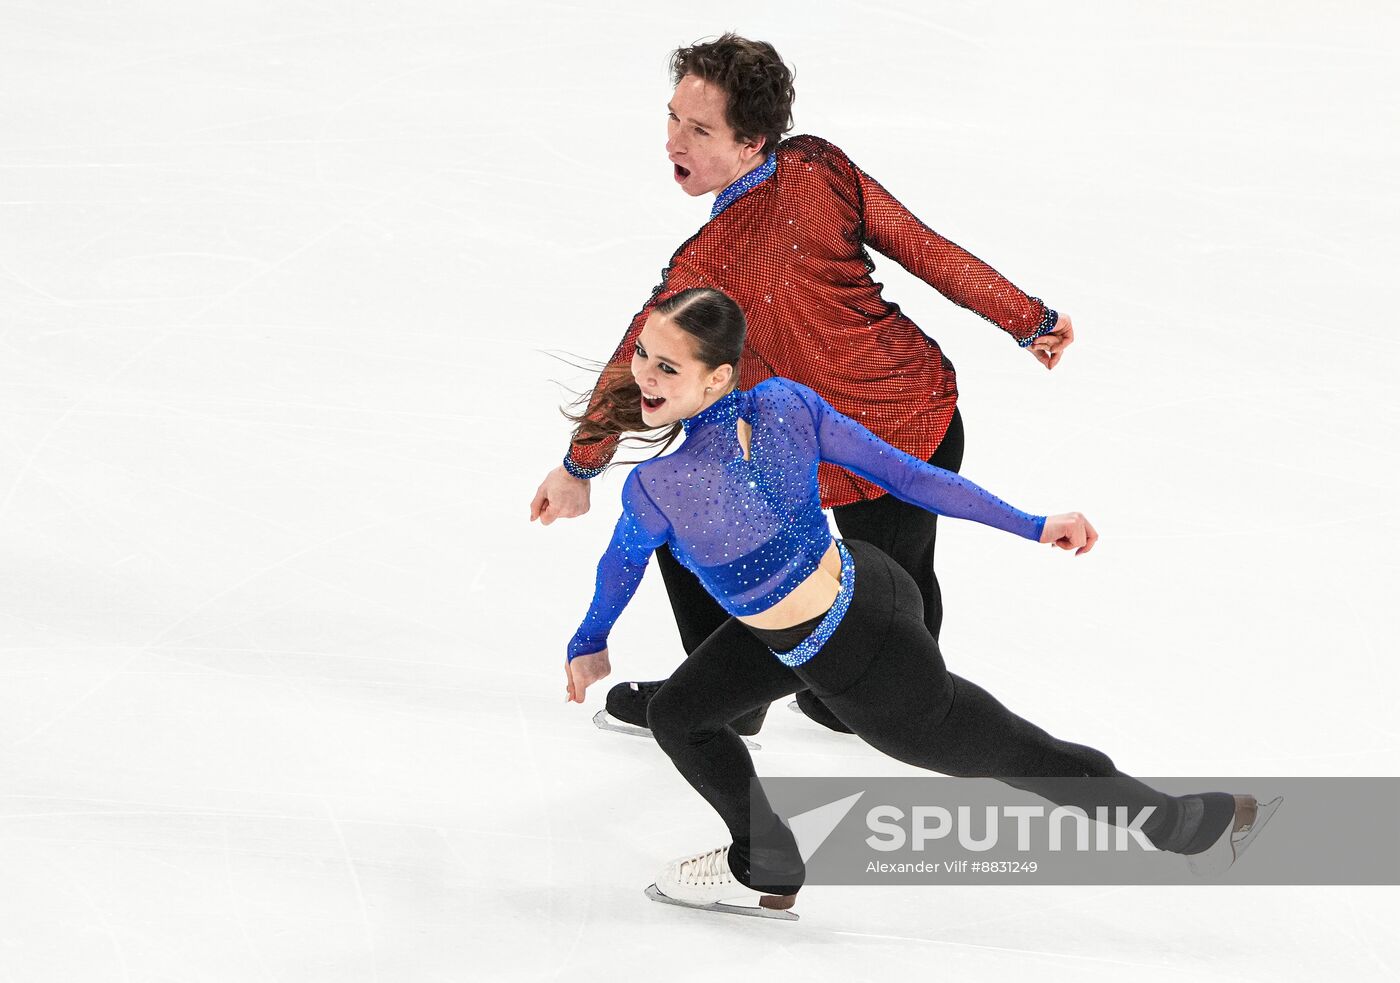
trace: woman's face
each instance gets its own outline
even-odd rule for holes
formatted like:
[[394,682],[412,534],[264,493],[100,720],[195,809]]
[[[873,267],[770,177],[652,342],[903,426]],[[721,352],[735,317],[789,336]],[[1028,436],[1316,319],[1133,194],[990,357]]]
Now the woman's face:
[[761,142],[741,142],[726,121],[727,97],[722,88],[695,76],[685,75],[677,86],[668,107],[668,135],[666,149],[673,166],[673,177],[686,193],[693,196],[719,192],[762,161]]
[[727,365],[714,369],[707,368],[696,355],[694,337],[662,315],[653,312],[646,321],[637,339],[631,365],[632,374],[642,392],[641,405],[643,421],[649,428],[663,427],[694,415],[728,390],[733,368]]

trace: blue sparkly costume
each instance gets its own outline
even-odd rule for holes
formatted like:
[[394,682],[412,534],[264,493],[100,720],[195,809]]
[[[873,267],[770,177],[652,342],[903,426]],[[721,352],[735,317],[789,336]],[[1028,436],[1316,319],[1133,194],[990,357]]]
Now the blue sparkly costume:
[[[731,616],[750,616],[771,608],[799,586],[817,567],[833,541],[818,497],[817,462],[831,462],[877,484],[899,498],[940,515],[971,519],[1038,542],[1046,517],[1023,513],[958,475],[930,465],[886,443],[856,421],[836,411],[813,389],[777,376],[747,391],[735,389],[683,424],[687,439],[677,452],[637,465],[622,489],[623,511],[599,567],[592,606],[567,648],[569,658],[606,649],[609,632],[639,584],[653,551],[665,542]],[[811,658],[839,623],[854,586],[854,567],[842,543],[842,585],[836,602],[812,635],[794,650],[774,655],[794,667]],[[736,432],[739,418],[751,425],[750,456],[745,458]]]
[[[841,592],[812,633],[787,652],[773,652],[762,633],[730,618],[699,645],[648,702],[647,722],[657,742],[689,783],[716,811],[730,832],[729,867],[741,884],[781,896],[797,892],[806,876],[797,843],[756,786],[752,758],[730,723],[744,713],[807,687],[851,732],[896,760],[949,775],[998,778],[1061,805],[1121,818],[1152,810],[1140,829],[1158,849],[1191,854],[1205,849],[1230,827],[1235,799],[1223,791],[1171,797],[1125,774],[1099,749],[1057,738],[1011,711],[976,683],[948,671],[936,640],[921,619],[919,588],[908,574],[870,543],[855,539],[837,544],[842,558]],[[623,513],[599,568],[593,605],[569,647],[569,658],[605,649],[610,628],[640,582],[652,551],[664,542],[731,616],[746,616],[771,608],[815,570],[832,541],[817,495],[817,462],[829,461],[921,508],[990,525],[1038,542],[1046,519],[1020,512],[965,479],[894,448],[799,383],[775,376],[747,391],[736,389],[684,422],[686,441],[677,452],[637,465],[623,485]],[[747,460],[736,431],[739,418],[752,425]]]

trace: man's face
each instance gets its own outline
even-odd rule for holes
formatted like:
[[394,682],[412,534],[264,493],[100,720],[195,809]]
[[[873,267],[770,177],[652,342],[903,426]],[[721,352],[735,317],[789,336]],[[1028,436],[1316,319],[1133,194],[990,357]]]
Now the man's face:
[[681,79],[669,104],[667,154],[673,164],[673,176],[684,191],[692,196],[719,192],[763,160],[762,137],[750,142],[739,141],[726,121],[727,98],[723,89],[695,76],[687,75]]

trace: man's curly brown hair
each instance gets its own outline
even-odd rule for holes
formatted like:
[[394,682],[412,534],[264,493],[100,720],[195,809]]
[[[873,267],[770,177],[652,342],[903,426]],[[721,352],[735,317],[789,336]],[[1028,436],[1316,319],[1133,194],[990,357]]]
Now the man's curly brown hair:
[[771,154],[780,140],[793,126],[791,107],[795,97],[793,71],[785,65],[772,45],[761,41],[753,41],[727,32],[714,41],[700,42],[675,50],[670,58],[673,83],[678,85],[684,76],[693,75],[720,87],[728,96],[726,121],[741,142],[763,137],[762,153]]

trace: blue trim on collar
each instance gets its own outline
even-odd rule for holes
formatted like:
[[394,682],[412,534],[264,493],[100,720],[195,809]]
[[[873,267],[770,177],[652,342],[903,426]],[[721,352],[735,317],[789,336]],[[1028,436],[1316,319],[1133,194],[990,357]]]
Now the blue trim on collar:
[[735,388],[703,410],[690,418],[680,420],[687,437],[696,429],[727,422],[733,426],[739,415],[738,405],[741,390]]
[[770,154],[760,166],[729,185],[719,194],[712,208],[711,219],[717,216],[740,197],[773,175],[776,169],[776,154]]

